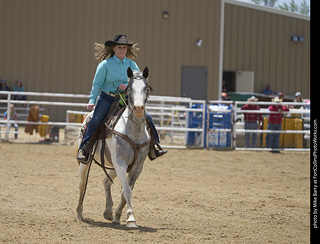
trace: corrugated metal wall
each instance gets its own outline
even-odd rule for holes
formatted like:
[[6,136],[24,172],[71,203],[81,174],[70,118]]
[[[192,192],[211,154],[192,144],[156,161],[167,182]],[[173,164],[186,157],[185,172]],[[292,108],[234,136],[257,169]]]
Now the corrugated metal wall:
[[[181,84],[181,65],[213,67],[208,77],[211,82],[209,95],[212,97],[218,94],[212,90],[218,88],[217,69],[219,43],[220,1],[200,0],[77,0],[0,0],[0,25],[1,33],[6,33],[0,35],[0,76],[6,77],[12,87],[17,79],[21,78],[27,91],[59,92],[72,93],[88,93],[91,88],[91,83],[97,64],[94,58],[94,42],[104,43],[107,39],[113,39],[115,34],[127,34],[128,38],[140,44],[139,58],[137,62],[141,69],[147,65],[151,72],[150,80],[154,89],[154,94],[180,96]],[[200,36],[204,41],[204,48],[196,48],[195,43]],[[168,11],[170,15],[169,19],[162,19],[162,11]]]
[[[217,99],[219,95],[219,69],[221,0],[201,0],[0,0],[0,78],[5,77],[12,88],[19,77],[28,91],[55,92],[89,94],[97,63],[94,57],[94,42],[102,43],[118,34],[127,34],[128,38],[140,44],[138,64],[141,69],[148,65],[150,72],[150,81],[156,95],[181,96],[181,78],[182,66],[204,66],[208,68],[207,99]],[[304,97],[309,97],[309,55],[310,51],[309,40],[309,28],[310,22],[227,3],[225,7],[224,57],[223,70],[251,70],[255,72],[255,91],[260,92],[268,82],[274,90],[280,90],[291,94],[298,90],[302,92]],[[294,43],[290,41],[291,34],[304,34],[305,43]],[[194,44],[199,37],[204,41],[201,49]],[[162,19],[162,11],[169,11],[169,19]]]
[[[224,53],[223,71],[234,71],[238,70],[249,71],[254,71],[255,75],[255,82],[254,86],[255,92],[262,92],[266,85],[270,84],[272,90],[285,92],[287,94],[293,94],[298,91],[302,92],[302,96],[308,98],[310,95],[310,21],[265,11],[260,11],[256,9],[247,8],[231,4],[225,4]],[[291,34],[301,35],[304,36],[304,42],[295,42],[291,41]]]

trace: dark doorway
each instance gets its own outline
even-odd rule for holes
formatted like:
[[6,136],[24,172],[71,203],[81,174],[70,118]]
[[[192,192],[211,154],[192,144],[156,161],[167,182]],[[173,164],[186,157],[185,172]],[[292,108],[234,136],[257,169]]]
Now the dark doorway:
[[[231,71],[225,71],[223,72],[222,87],[222,92],[235,92],[236,90],[236,73]],[[225,86],[224,84],[225,81]],[[225,88],[226,90],[223,89]]]

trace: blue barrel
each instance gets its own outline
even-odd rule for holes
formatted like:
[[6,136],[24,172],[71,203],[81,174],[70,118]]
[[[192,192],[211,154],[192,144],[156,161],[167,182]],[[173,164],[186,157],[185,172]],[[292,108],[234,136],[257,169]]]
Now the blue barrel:
[[[215,111],[213,112],[209,112],[209,124],[208,139],[208,146],[209,148],[213,148],[217,147],[220,148],[227,147],[231,147],[231,132],[219,131],[215,131],[215,129],[231,129],[232,125],[232,112],[223,112]],[[219,104],[218,107],[223,107],[222,111],[223,110],[232,110],[232,105],[225,105]]]

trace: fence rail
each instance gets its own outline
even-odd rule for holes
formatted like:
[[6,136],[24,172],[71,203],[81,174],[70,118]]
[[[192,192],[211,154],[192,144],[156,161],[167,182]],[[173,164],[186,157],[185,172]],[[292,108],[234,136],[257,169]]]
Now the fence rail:
[[[280,105],[289,107],[289,112],[284,111],[282,112],[283,116],[282,130],[272,130],[267,128],[268,119],[267,119],[270,114],[278,114],[279,112],[270,111],[266,108],[262,108],[259,110],[241,110],[242,106],[248,103],[243,101],[236,101],[234,113],[237,118],[234,122],[234,148],[237,150],[259,150],[261,151],[268,150],[272,151],[277,149],[267,147],[267,135],[271,135],[280,134],[280,143],[282,142],[283,146],[278,148],[284,151],[309,151],[310,149],[310,138],[310,110],[306,108],[310,107],[310,103],[286,102],[280,103]],[[261,114],[262,118],[263,128],[251,129],[253,128],[245,129],[245,122],[241,116],[246,113],[251,114]],[[279,103],[272,102],[250,102],[250,104],[255,105],[262,106],[279,105]],[[253,137],[256,137],[256,145],[255,143]],[[255,145],[248,146],[250,143]],[[299,108],[294,108],[294,106],[298,106]],[[297,128],[292,128],[298,125]],[[285,123],[289,120],[287,124]]]
[[[291,103],[285,102],[280,104],[291,108],[289,112],[283,112],[284,117],[289,118],[293,116],[302,120],[302,128],[286,128],[282,130],[268,130],[267,128],[249,129],[245,129],[244,113],[261,114],[264,121],[267,123],[266,117],[277,112],[270,112],[266,107],[277,103],[269,102],[251,102],[261,107],[261,110],[241,110],[241,107],[248,102],[242,101],[223,101],[211,100],[207,102],[202,100],[193,100],[189,98],[185,98],[162,96],[150,96],[147,107],[148,112],[152,117],[161,138],[161,144],[168,148],[226,148],[238,150],[271,150],[271,148],[267,148],[265,144],[267,134],[278,134],[286,139],[279,140],[303,140],[303,143],[299,142],[299,148],[294,146],[285,146],[280,148],[280,150],[308,151],[310,147],[309,143],[310,137],[310,110],[305,108],[311,105],[308,103]],[[35,125],[49,127],[59,127],[60,130],[59,143],[65,144],[70,142],[71,138],[77,138],[82,124],[83,118],[88,112],[83,108],[87,103],[89,95],[79,94],[50,93],[30,92],[10,92],[0,91],[0,94],[8,95],[6,100],[0,100],[0,105],[1,111],[9,111],[11,103],[17,106],[25,106],[29,109],[30,105],[59,107],[65,110],[65,120],[53,122],[54,121],[42,122],[30,122],[25,119],[13,120],[8,114],[8,120],[0,119],[0,139],[10,141],[15,140],[19,142],[41,142],[41,136],[25,134],[23,128],[28,125]],[[258,146],[247,147],[245,142],[247,134],[254,134],[257,136]],[[25,101],[12,100],[12,95],[16,94],[29,96],[33,99]],[[10,131],[10,126],[15,123],[19,126],[19,131]],[[74,102],[54,101],[47,101],[64,98],[69,100],[76,99]],[[11,138],[16,134],[20,135],[18,140]],[[299,109],[292,109],[291,106],[299,106]],[[78,102],[79,99],[84,99],[84,102]],[[34,97],[42,97],[38,101]],[[72,133],[70,137],[68,133]]]

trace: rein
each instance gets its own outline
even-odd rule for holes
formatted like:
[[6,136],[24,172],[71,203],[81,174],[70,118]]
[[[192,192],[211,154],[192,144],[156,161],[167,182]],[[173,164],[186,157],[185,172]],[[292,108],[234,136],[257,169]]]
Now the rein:
[[132,147],[134,151],[134,158],[130,165],[128,167],[127,172],[130,172],[138,156],[138,152],[144,147],[150,144],[151,138],[148,139],[148,141],[142,144],[137,144],[132,141],[128,136],[117,131],[107,125],[107,127],[112,133],[117,135],[119,136],[128,142]]

